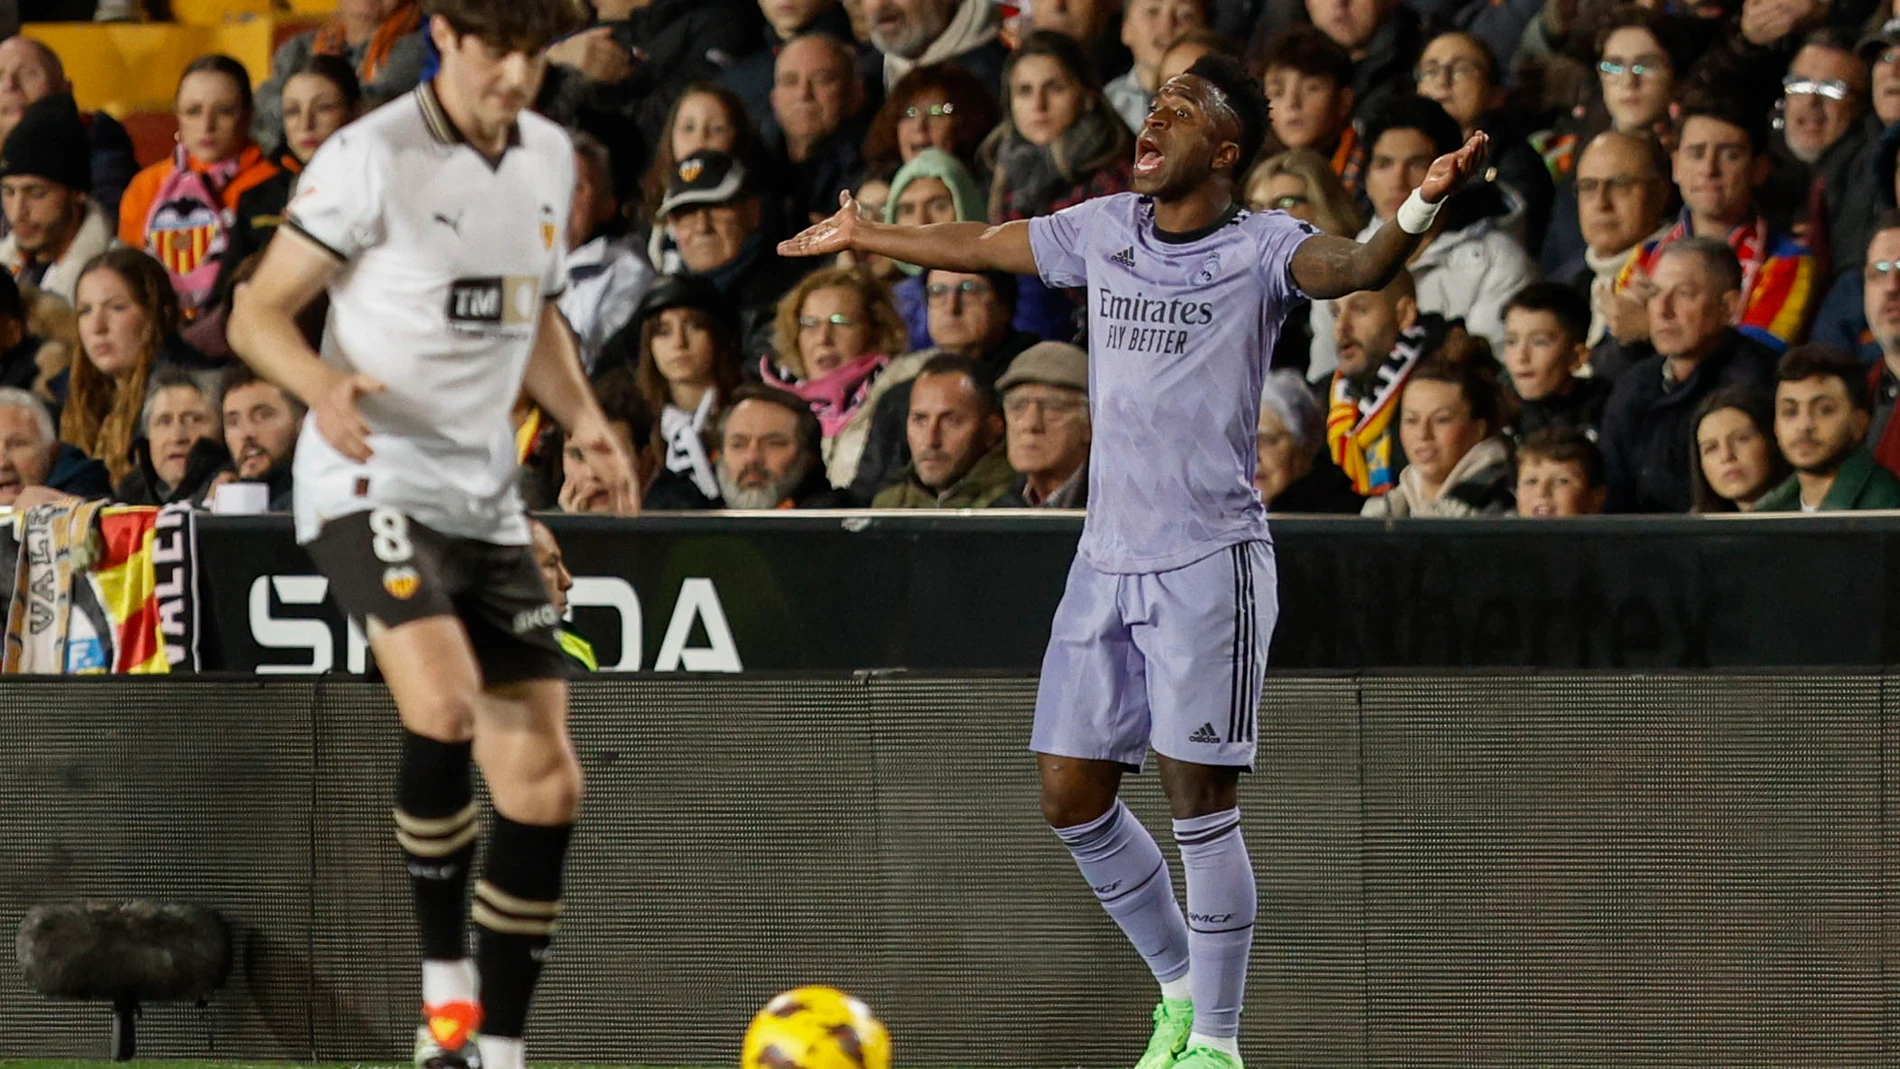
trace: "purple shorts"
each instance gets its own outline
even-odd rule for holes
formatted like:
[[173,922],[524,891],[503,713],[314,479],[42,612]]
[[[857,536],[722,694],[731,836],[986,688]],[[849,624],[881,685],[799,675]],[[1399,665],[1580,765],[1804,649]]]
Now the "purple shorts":
[[1271,543],[1256,541],[1231,546],[1184,567],[1160,573],[1119,575],[1098,572],[1078,556],[1070,571],[1065,592],[1055,616],[1038,688],[1031,749],[1049,755],[1112,761],[1140,770],[1150,747],[1168,758],[1201,765],[1252,767],[1264,669],[1277,610],[1276,567]]

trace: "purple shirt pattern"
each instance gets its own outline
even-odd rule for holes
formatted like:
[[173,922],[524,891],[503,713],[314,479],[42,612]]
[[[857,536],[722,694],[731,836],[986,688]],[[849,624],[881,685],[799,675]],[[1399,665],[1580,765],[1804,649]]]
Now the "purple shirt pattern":
[[1051,287],[1088,287],[1090,404],[1093,427],[1088,508],[1079,553],[1090,566],[1110,574],[1156,573],[1183,567],[1235,543],[1269,539],[1265,509],[1253,485],[1261,386],[1286,311],[1307,298],[1290,276],[1293,252],[1316,229],[1282,212],[1239,212],[1210,232],[1179,244],[1157,236],[1151,200],[1133,192],[1101,197],[1030,221],[1030,241],[1041,278]]

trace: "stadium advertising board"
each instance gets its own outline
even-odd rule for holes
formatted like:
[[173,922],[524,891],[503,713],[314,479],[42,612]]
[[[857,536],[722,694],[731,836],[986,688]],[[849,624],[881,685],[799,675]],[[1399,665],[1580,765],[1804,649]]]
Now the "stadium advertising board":
[[[1900,661],[1900,631],[1888,565],[1900,543],[1900,519],[1806,517],[1748,522],[1643,518],[1575,522],[1283,520],[1274,523],[1283,607],[1271,654],[1276,669],[1351,670],[1370,666],[1648,669],[1806,665],[1872,666]],[[784,517],[668,516],[629,521],[554,516],[552,523],[575,581],[573,628],[594,643],[603,670],[675,672],[843,671],[893,669],[1036,671],[1081,527],[1075,516],[994,513],[964,516],[807,514]],[[200,557],[215,625],[208,663],[263,674],[364,670],[369,658],[360,626],[342,620],[326,598],[327,585],[294,544],[285,518],[205,517],[199,525]]]

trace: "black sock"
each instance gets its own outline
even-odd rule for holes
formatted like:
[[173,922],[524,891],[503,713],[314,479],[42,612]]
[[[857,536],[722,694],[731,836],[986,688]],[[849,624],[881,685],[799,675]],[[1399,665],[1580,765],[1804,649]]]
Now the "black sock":
[[483,1034],[503,1038],[523,1037],[528,1008],[561,910],[562,868],[573,825],[545,826],[516,823],[496,813],[493,820],[484,878],[477,883],[472,914],[478,929],[478,959],[484,1016]]
[[467,957],[466,922],[469,875],[480,827],[470,776],[471,742],[447,743],[405,731],[395,818],[397,834],[412,881],[416,914],[425,960],[455,960]]

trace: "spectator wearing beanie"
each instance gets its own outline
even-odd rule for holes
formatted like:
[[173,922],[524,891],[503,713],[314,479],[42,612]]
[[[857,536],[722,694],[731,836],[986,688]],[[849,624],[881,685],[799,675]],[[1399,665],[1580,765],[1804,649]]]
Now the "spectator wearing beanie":
[[[12,37],[0,42],[0,141],[5,139],[30,105],[49,96],[74,96],[74,89],[57,54],[42,42],[26,37]],[[90,194],[110,219],[116,219],[121,195],[139,168],[129,134],[117,120],[103,111],[81,112],[81,122],[86,132],[91,168]]]
[[92,186],[90,146],[83,122],[71,96],[48,96],[30,105],[0,147],[0,203],[7,217],[9,233],[0,243],[0,259],[14,279],[72,303],[80,267],[114,244],[113,225],[88,192]]

